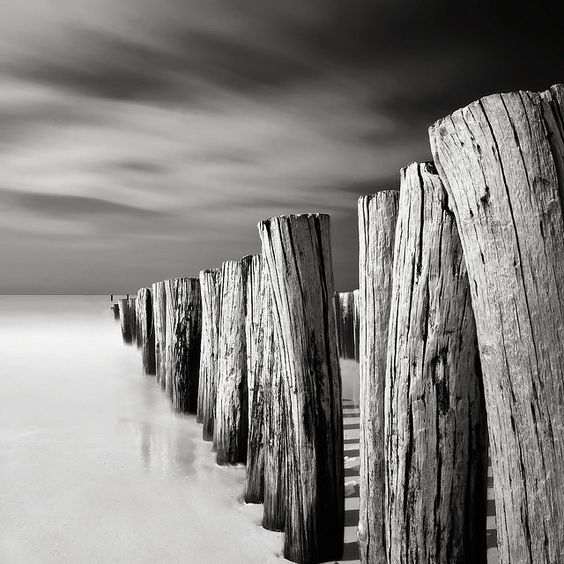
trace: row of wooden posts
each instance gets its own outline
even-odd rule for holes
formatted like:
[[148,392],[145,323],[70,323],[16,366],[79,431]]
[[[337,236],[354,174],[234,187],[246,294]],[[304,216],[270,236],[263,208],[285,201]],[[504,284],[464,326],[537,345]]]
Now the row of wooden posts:
[[[139,291],[136,321],[126,319],[133,302],[121,300],[123,339],[134,339],[135,327],[148,356],[155,350],[156,375],[179,411],[196,412],[206,440],[213,440],[219,464],[247,462],[246,500],[264,503],[264,527],[285,531],[284,557],[297,562],[321,562],[340,558],[343,546],[343,433],[338,346],[342,355],[358,356],[360,369],[360,500],[358,538],[362,563],[470,563],[486,561],[486,487],[488,436],[494,480],[499,558],[501,563],[551,564],[564,561],[564,325],[564,86],[558,85],[542,93],[520,92],[486,97],[433,124],[429,132],[434,163],[412,164],[401,171],[400,188],[359,198],[359,297],[334,298],[328,216],[315,214],[276,217],[258,224],[263,254],[224,263],[221,270],[202,271],[199,279],[173,279]],[[336,329],[355,315],[342,316],[342,311],[358,311],[358,337],[338,345]],[[154,346],[147,342],[154,326]]]

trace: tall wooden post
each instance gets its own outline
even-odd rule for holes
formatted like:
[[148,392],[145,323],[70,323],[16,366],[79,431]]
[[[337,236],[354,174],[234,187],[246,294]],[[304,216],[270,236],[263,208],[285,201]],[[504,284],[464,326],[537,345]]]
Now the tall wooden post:
[[432,163],[414,164],[401,171],[399,212],[395,240],[393,283],[389,323],[385,402],[386,545],[389,564],[422,564],[432,562],[445,564],[486,562],[486,511],[487,429],[475,324],[471,305],[468,278],[454,216],[448,206],[448,198]]
[[248,436],[245,499],[246,503],[262,503],[264,496],[264,450],[263,446],[264,434],[264,392],[263,369],[264,354],[263,333],[264,302],[263,297],[265,285],[262,266],[262,260],[260,255],[253,255],[247,277],[246,302],[246,332],[247,354],[248,408]]
[[203,439],[212,442],[214,426],[218,378],[219,328],[221,292],[221,269],[214,269],[201,271],[199,276],[201,289],[202,303],[202,341],[200,363],[200,378],[198,396],[197,420],[203,424]]
[[459,229],[470,281],[484,380],[496,503],[499,556],[502,563],[538,564],[561,561],[564,551],[564,399],[564,225],[562,208],[564,191],[564,86],[558,85],[543,93],[521,92],[488,96],[437,122],[430,130],[431,147],[438,170],[447,190]]
[[141,343],[144,374],[155,375],[155,338],[153,320],[152,293],[149,288],[141,288],[138,292],[136,304],[138,315],[138,332],[141,336]]
[[153,312],[153,319],[155,342],[155,354],[156,376],[157,382],[163,385],[165,380],[166,366],[165,367],[166,355],[166,306],[165,283],[163,281],[152,284]]
[[221,287],[222,291],[219,340],[219,378],[216,402],[216,414],[214,432],[214,441],[217,451],[217,461],[218,465],[244,463],[247,459],[248,413],[246,330],[246,293],[247,279],[252,257],[248,256],[238,261],[227,261],[223,263]]
[[167,311],[170,297],[170,309],[173,313],[167,326],[167,339],[169,348],[167,350],[167,362],[170,373],[169,379],[170,393],[173,409],[181,413],[196,413],[199,375],[201,335],[201,297],[199,280],[195,278],[183,278],[173,278],[169,283],[169,290],[167,294]]
[[121,330],[123,342],[127,344],[131,344],[132,342],[131,326],[130,317],[131,313],[130,309],[129,300],[125,299],[120,299],[118,300]]
[[263,304],[263,370],[262,375],[264,390],[264,502],[262,526],[267,530],[284,531],[287,502],[286,488],[287,470],[287,447],[286,443],[287,427],[287,406],[284,387],[284,379],[280,369],[280,350],[274,330],[274,308],[271,285],[268,275],[268,269],[263,260],[263,279],[264,283]]
[[288,480],[288,502],[285,525],[284,557],[297,562],[321,562],[340,558],[343,550],[344,498],[343,437],[341,383],[337,347],[336,324],[333,306],[334,287],[329,226],[329,216],[320,213],[277,217],[258,223],[264,258],[273,291],[275,333],[279,336],[277,340],[281,355],[281,372],[284,376],[289,422],[287,429]]
[[358,536],[361,563],[386,562],[384,522],[384,393],[389,316],[391,295],[394,243],[399,199],[399,191],[383,191],[372,195],[361,197],[358,202],[359,226],[359,290],[360,324],[359,362],[360,382],[359,396],[360,412],[360,502]]

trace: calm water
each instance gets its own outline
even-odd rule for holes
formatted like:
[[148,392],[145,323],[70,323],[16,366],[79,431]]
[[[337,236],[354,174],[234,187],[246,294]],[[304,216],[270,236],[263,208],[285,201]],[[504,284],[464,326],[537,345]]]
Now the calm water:
[[108,297],[0,297],[0,560],[2,564],[69,562],[274,562],[281,546],[280,536],[257,527],[261,516],[260,506],[246,506],[239,501],[243,491],[244,468],[217,468],[209,444],[201,441],[201,427],[191,418],[172,415],[167,399],[151,377],[142,376],[139,351],[122,345],[119,326],[109,309]]

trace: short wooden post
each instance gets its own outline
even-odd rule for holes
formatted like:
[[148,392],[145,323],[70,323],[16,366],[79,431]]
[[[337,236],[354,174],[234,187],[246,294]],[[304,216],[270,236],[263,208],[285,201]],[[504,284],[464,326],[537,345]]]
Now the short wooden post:
[[321,562],[340,558],[343,550],[344,501],[343,435],[340,370],[337,349],[336,323],[333,306],[334,286],[331,255],[329,216],[320,213],[277,217],[259,223],[259,231],[263,247],[263,255],[271,282],[273,294],[275,331],[281,355],[281,372],[284,378],[289,422],[287,429],[288,480],[288,502],[285,525],[284,557],[297,562]]
[[287,470],[286,420],[288,415],[286,407],[286,400],[284,386],[284,379],[280,369],[280,351],[274,331],[274,317],[272,291],[267,268],[263,261],[263,278],[264,282],[263,305],[263,366],[264,412],[264,502],[262,527],[269,530],[284,531],[287,502],[286,488]]
[[166,300],[165,285],[163,281],[152,284],[153,321],[155,341],[155,356],[156,376],[157,382],[164,386],[166,370]]
[[488,96],[437,122],[430,130],[432,153],[449,196],[459,229],[469,277],[484,379],[496,504],[499,557],[501,562],[532,564],[559,562],[564,554],[564,399],[564,225],[562,208],[564,201],[564,86],[558,85],[543,93],[521,92]]
[[448,205],[448,197],[432,163],[414,164],[401,171],[399,211],[395,240],[393,283],[389,323],[385,402],[386,547],[388,564],[465,563],[486,563],[486,515],[487,429],[475,324],[471,305],[468,278],[454,216]]
[[202,339],[200,363],[200,379],[198,391],[198,399],[197,420],[203,424],[203,439],[207,441],[213,440],[218,377],[218,363],[219,331],[221,288],[221,269],[214,269],[201,271],[199,276],[201,289],[202,303]]
[[138,320],[138,332],[141,336],[141,343],[144,374],[155,375],[155,337],[153,319],[152,292],[149,288],[141,288],[138,292],[136,304],[137,304]]
[[389,312],[391,296],[394,242],[398,209],[399,191],[383,191],[372,195],[361,197],[358,202],[359,236],[359,278],[360,324],[359,364],[360,380],[359,394],[360,422],[360,503],[358,533],[360,558],[362,563],[386,562],[384,535],[384,386],[386,364]]
[[117,303],[113,303],[111,307],[112,310],[114,315],[114,320],[118,320],[120,319],[120,315],[119,310],[120,312],[119,304]]
[[129,300],[125,299],[119,299],[118,301],[121,329],[123,342],[127,344],[132,344],[131,324],[130,319],[131,313],[130,309]]
[[246,327],[247,361],[248,405],[248,436],[245,499],[246,503],[262,503],[264,496],[264,389],[263,374],[264,349],[263,338],[263,297],[265,286],[261,256],[254,255],[251,261],[247,278],[246,298]]
[[341,358],[350,359],[355,357],[354,330],[354,296],[353,292],[341,292],[336,294],[336,307],[339,347],[339,353]]
[[167,304],[167,311],[170,298],[170,309],[173,313],[169,320],[167,312],[167,363],[170,374],[167,388],[171,397],[173,409],[181,413],[196,413],[199,375],[201,335],[201,301],[200,286],[198,278],[175,278],[168,281]]
[[253,256],[247,256],[238,261],[227,261],[223,263],[222,268],[219,344],[219,377],[216,402],[216,413],[214,431],[214,441],[217,451],[217,461],[218,465],[245,463],[247,458],[248,412],[246,329],[246,295],[247,277]]

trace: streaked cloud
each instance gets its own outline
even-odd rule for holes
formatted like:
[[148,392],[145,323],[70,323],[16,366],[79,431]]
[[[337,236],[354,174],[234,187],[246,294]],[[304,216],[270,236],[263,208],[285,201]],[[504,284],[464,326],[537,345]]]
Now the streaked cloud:
[[429,159],[426,129],[430,122],[488,92],[521,88],[541,89],[564,76],[558,13],[546,19],[513,2],[510,7],[484,2],[461,6],[441,0],[433,3],[372,0],[325,1],[219,0],[32,0],[7,3],[0,24],[0,191],[0,292],[99,292],[129,290],[173,274],[193,274],[226,259],[258,251],[257,220],[280,213],[320,211],[332,213],[336,282],[341,289],[356,287],[356,196],[397,185],[399,168],[415,160]]

